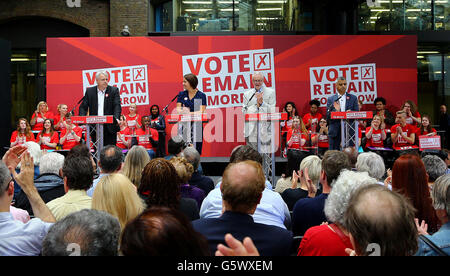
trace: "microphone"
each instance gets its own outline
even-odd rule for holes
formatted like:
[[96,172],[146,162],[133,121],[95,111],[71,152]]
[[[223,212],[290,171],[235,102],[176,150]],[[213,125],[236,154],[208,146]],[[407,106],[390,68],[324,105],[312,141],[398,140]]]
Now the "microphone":
[[169,106],[178,96],[178,94],[176,94],[176,96],[162,109],[161,114],[165,112],[167,113],[167,110]]
[[257,92],[256,88],[255,91],[251,97],[248,101],[246,106],[245,107],[246,111],[248,108],[248,104],[253,98]]
[[70,112],[73,116],[74,114],[75,116],[74,111],[79,104],[83,101],[86,95],[87,94],[85,94],[74,107]]

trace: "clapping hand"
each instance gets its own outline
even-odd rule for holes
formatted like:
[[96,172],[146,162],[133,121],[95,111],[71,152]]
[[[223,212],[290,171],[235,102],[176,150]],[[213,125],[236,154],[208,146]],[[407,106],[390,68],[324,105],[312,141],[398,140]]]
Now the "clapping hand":
[[[20,163],[22,154],[27,151],[27,147],[20,145],[18,145],[11,148],[7,151],[3,157],[3,161],[10,170],[11,174],[18,165]],[[12,167],[12,172],[11,170]]]
[[300,179],[300,175],[294,170],[292,174],[292,178],[291,181],[292,185],[292,189],[296,189],[297,187],[298,180]]
[[419,221],[416,217],[414,220],[419,234],[422,235],[429,235],[427,231],[428,227],[428,226],[423,219],[421,223],[419,226]]
[[228,247],[220,243],[217,247],[217,251],[215,252],[215,256],[258,256],[260,255],[252,240],[248,237],[244,238],[243,243],[233,237],[231,234],[225,234],[225,241]]
[[317,187],[316,186],[310,178],[309,179],[308,169],[306,166],[302,173],[303,178],[304,177],[308,190],[308,197],[315,197],[317,191]]

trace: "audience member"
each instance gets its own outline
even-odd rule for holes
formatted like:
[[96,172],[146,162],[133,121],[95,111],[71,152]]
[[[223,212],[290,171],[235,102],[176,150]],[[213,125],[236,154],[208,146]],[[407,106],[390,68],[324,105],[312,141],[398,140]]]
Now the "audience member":
[[120,131],[117,132],[117,139],[116,146],[122,149],[127,149],[131,147],[132,139],[131,137],[132,133],[130,129],[127,125],[126,117],[124,115],[120,115],[120,119],[118,123],[119,125]]
[[351,255],[360,255],[378,254],[382,256],[405,256],[412,255],[417,251],[418,245],[418,236],[417,229],[414,222],[414,209],[410,202],[400,194],[393,192],[381,185],[373,184],[358,189],[351,195],[347,209],[344,214],[343,225],[348,232],[354,249],[353,253],[349,248],[345,251]]
[[[40,160],[43,154],[43,153],[38,144],[32,141],[28,141],[23,144],[27,149],[33,159],[34,169],[34,179],[35,179],[40,175],[39,168]],[[14,180],[14,199],[18,195],[21,190],[21,187]],[[18,163],[16,170],[17,174],[20,170],[20,168],[22,163]]]
[[219,243],[223,243],[225,234],[230,233],[241,240],[248,236],[252,238],[262,256],[278,256],[289,255],[292,241],[292,234],[288,231],[279,227],[258,223],[254,221],[251,215],[255,212],[256,208],[262,197],[262,193],[265,189],[265,184],[264,173],[260,163],[253,161],[244,161],[237,163],[231,163],[225,170],[220,188],[223,195],[223,203],[224,213],[218,218],[206,218],[194,221],[193,224],[194,229],[204,235],[208,240],[211,253],[214,254]]
[[88,196],[86,192],[92,185],[94,172],[93,171],[91,160],[85,157],[75,157],[67,156],[62,169],[63,173],[64,187],[66,194],[47,203],[47,205],[55,217],[59,221],[69,214],[84,209],[91,209],[91,197]]
[[303,116],[303,122],[307,130],[312,132],[314,133],[318,131],[319,129],[319,123],[323,116],[322,115],[319,111],[320,103],[318,100],[312,100],[309,102],[310,108],[310,112]]
[[15,207],[11,205],[10,208],[10,212],[14,220],[20,221],[24,223],[26,223],[31,219],[28,211],[18,208]]
[[17,128],[12,134],[10,140],[10,146],[11,148],[17,145],[23,145],[25,142],[30,141],[35,141],[35,138],[30,126],[28,122],[25,118],[20,118],[18,121]]
[[[387,109],[386,108],[386,100],[382,97],[378,97],[374,100],[375,110],[373,111],[373,115],[379,115],[382,119],[382,124],[379,126],[385,129],[390,129],[395,123],[395,119],[392,113]],[[370,125],[371,123],[369,120],[368,124]]]
[[[43,155],[40,161],[39,167],[40,175],[34,180],[34,184],[38,192],[42,199],[45,203],[62,196],[65,194],[64,187],[64,182],[62,176],[62,169],[64,162],[64,156],[56,152],[51,152]],[[22,209],[26,210],[29,214],[33,215],[33,211],[31,207],[30,203],[26,195],[22,190],[17,195],[15,199],[15,206]]]
[[149,116],[143,116],[141,120],[142,126],[136,130],[136,133],[139,145],[144,147],[147,151],[152,160],[155,156],[155,151],[157,148],[159,139],[158,132],[156,129],[150,127],[151,123],[150,118]]
[[181,211],[189,220],[194,220],[199,218],[199,212],[197,203],[194,199],[181,197],[181,184],[175,168],[169,161],[161,158],[157,158],[150,161],[145,167],[142,174],[141,183],[138,189],[138,193],[145,202],[148,208],[157,206],[166,207]]
[[95,210],[83,209],[67,216],[53,225],[50,229],[42,244],[42,256],[117,256],[120,232],[120,225],[116,218],[105,212]]
[[38,135],[36,139],[36,142],[40,145],[41,149],[55,149],[57,145],[59,142],[59,137],[58,133],[54,130],[53,121],[53,120],[48,118],[44,120],[44,125],[43,129]]
[[92,197],[98,182],[102,179],[101,178],[112,173],[117,173],[121,171],[123,163],[124,156],[120,148],[114,145],[107,145],[101,149],[99,162],[98,165],[100,169],[100,174],[93,182],[91,187],[87,191],[88,196]]
[[438,220],[434,211],[430,194],[430,190],[428,186],[427,175],[424,164],[418,156],[407,154],[401,156],[395,161],[392,172],[392,189],[409,199],[416,210],[416,216],[420,221],[425,220],[428,224],[431,232],[436,232],[438,229]]
[[180,136],[176,136],[169,139],[168,144],[168,153],[169,155],[165,157],[166,160],[170,160],[173,157],[179,157],[182,153],[185,148],[185,143]]
[[336,180],[325,204],[324,211],[328,221],[332,223],[312,227],[308,229],[302,239],[299,249],[298,256],[344,256],[348,255],[345,251],[346,248],[353,248],[347,231],[344,226],[344,214],[348,206],[349,200],[354,191],[361,187],[371,184],[376,184],[377,180],[371,177],[365,172],[356,172],[344,170]]
[[414,126],[416,129],[421,123],[421,116],[416,105],[413,101],[409,100],[406,100],[403,104],[401,108],[406,114],[406,124],[408,124]]
[[[285,190],[281,195],[284,200],[288,206],[289,210],[293,210],[295,203],[299,200],[303,198],[314,197],[322,191],[319,190],[319,182],[320,176],[322,169],[322,162],[320,158],[314,155],[312,155],[303,159],[300,165],[300,169],[299,174],[293,173],[291,188]],[[300,181],[300,186],[297,185],[299,179]]]
[[384,185],[383,178],[385,174],[385,167],[384,162],[381,156],[375,153],[371,152],[363,152],[365,153],[360,153],[357,158],[356,166],[356,170],[359,172],[366,172],[368,173],[370,177],[375,178],[378,182],[378,184]]
[[350,161],[350,165],[352,169],[355,169],[356,164],[358,155],[359,155],[358,150],[354,147],[348,147],[343,149],[343,154],[344,152],[347,156],[349,161]]
[[158,157],[162,157],[166,156],[166,131],[165,133],[166,126],[165,119],[164,115],[160,114],[159,106],[157,105],[152,105],[150,108],[151,127],[157,130],[158,132],[158,145],[156,155]]
[[[288,151],[287,158],[287,170],[277,182],[274,191],[275,191],[281,194],[287,189],[292,187],[293,185],[292,180],[293,172],[298,170],[300,166],[300,164],[304,158],[305,157],[301,152],[297,151],[293,150],[295,151]],[[299,188],[301,183],[297,182],[295,188]]]
[[210,178],[203,175],[200,171],[200,155],[197,150],[193,147],[186,147],[183,151],[183,155],[186,159],[187,161],[193,165],[194,171],[190,180],[189,179],[189,184],[193,186],[197,187],[203,190],[206,196],[211,190],[215,189],[214,188],[214,181]]
[[439,177],[446,174],[447,170],[447,166],[443,160],[437,156],[435,155],[427,155],[422,158],[428,178],[428,185],[431,192],[434,183]]
[[125,157],[125,159],[121,173],[128,177],[129,180],[138,188],[140,184],[143,170],[146,165],[150,162],[150,158],[146,150],[142,146],[134,145],[128,152]]
[[71,157],[85,157],[90,159],[91,161],[94,173],[95,174],[96,174],[97,166],[96,162],[94,161],[93,157],[90,152],[89,148],[85,145],[80,144],[75,146],[71,149],[66,157],[66,158]]
[[194,230],[189,220],[180,212],[172,208],[160,207],[151,207],[138,216],[128,224],[123,231],[120,247],[121,253],[126,256],[178,256],[187,257],[206,256],[210,255],[207,242],[205,238]]
[[294,236],[303,235],[310,227],[318,225],[326,221],[324,210],[325,202],[331,190],[335,180],[336,180],[343,169],[350,169],[351,167],[349,159],[345,153],[335,150],[330,150],[326,152],[322,161],[322,170],[320,178],[320,182],[322,185],[322,191],[321,195],[311,198],[306,198],[298,200],[294,206],[292,216],[292,229]]
[[197,187],[189,185],[189,181],[194,171],[193,166],[183,157],[175,157],[169,160],[175,168],[177,172],[179,178],[181,182],[181,196],[184,198],[191,198],[197,201],[199,210],[205,197],[205,192],[201,189]]
[[61,137],[59,142],[62,146],[62,149],[67,150],[69,150],[80,143],[82,136],[82,132],[83,130],[78,126],[72,123],[72,117],[71,113],[67,113],[65,117],[65,128],[61,130],[60,137]]
[[[40,255],[42,242],[53,222],[55,222],[55,218],[40,197],[34,185],[33,176],[33,161],[31,156],[24,146],[19,145],[9,149],[5,154],[0,162],[0,256]],[[35,218],[25,223],[15,220],[10,212],[10,208],[14,193],[14,187],[11,174],[28,198],[34,212]],[[19,162],[23,162],[19,175],[14,170],[17,166]]]
[[[289,210],[286,204],[277,192],[272,191],[272,187],[270,182],[266,180],[265,184],[266,188],[264,189],[260,203],[257,206],[253,216],[254,222],[277,226],[283,228],[289,228],[291,224],[291,220]],[[200,211],[200,218],[219,218],[222,214],[223,206],[222,193],[220,189],[221,182],[216,184],[215,189],[211,191],[203,201]],[[254,161],[262,165],[262,156],[249,145],[241,145],[233,149],[230,158],[230,163],[236,163],[249,160]]]
[[[430,236],[426,231],[420,231],[419,234],[423,234],[429,240],[442,250],[448,255],[450,255],[450,187],[450,175],[448,174],[442,176],[437,179],[434,185],[432,193],[433,206],[441,225],[442,225],[439,231]],[[419,249],[416,255],[421,256],[435,256],[440,255],[428,245],[421,239],[419,241]]]
[[31,126],[33,131],[41,131],[43,128],[44,120],[48,118],[53,120],[53,114],[48,110],[48,106],[46,102],[41,100],[38,104],[36,109],[31,118],[30,123]]
[[100,211],[104,211],[110,214],[119,220],[121,229],[123,230],[126,224],[144,211],[145,207],[144,203],[137,193],[136,187],[131,183],[127,177],[121,174],[114,173],[105,176],[99,181],[92,198],[92,208]]

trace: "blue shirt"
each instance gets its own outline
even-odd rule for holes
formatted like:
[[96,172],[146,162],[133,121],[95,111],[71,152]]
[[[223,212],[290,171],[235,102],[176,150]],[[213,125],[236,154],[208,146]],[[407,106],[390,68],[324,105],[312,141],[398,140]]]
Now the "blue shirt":
[[[439,231],[430,236],[431,235],[427,235],[425,236],[429,239],[441,249],[449,255],[450,255],[450,222],[448,222],[440,228]],[[419,256],[438,256],[437,252],[433,250],[426,244],[420,239],[419,240],[419,247],[418,252],[414,255]]]
[[190,109],[190,112],[200,111],[200,107],[202,106],[206,106],[207,104],[206,94],[200,91],[198,91],[192,99],[189,99],[189,94],[187,90],[186,90],[179,92],[177,103],[181,103],[183,107],[186,107]]
[[303,235],[310,227],[319,225],[323,222],[327,221],[324,211],[325,202],[329,194],[321,194],[313,198],[305,198],[298,200],[294,206],[292,216],[292,229],[294,236]]
[[87,190],[87,195],[90,197],[92,197],[96,187],[101,178],[106,175],[108,175],[110,174],[100,173],[98,177],[99,178],[94,179],[93,182],[92,186]]
[[[286,229],[286,226],[290,227],[291,221],[288,207],[279,194],[271,190],[266,187],[263,192],[261,200],[257,207],[253,216],[254,221],[258,223],[277,226]],[[214,190],[211,191],[203,201],[200,211],[200,218],[219,218],[222,214],[222,194],[220,188],[221,181],[219,182]]]
[[42,242],[53,223],[48,223],[44,222],[38,218],[33,219],[26,223],[19,221],[13,219],[11,213],[7,212],[0,212],[0,256],[36,256],[40,254],[42,247]]

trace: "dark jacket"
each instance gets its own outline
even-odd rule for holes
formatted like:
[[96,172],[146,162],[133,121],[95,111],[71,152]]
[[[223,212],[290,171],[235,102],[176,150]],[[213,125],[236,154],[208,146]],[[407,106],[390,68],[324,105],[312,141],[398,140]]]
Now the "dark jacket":
[[214,182],[212,179],[201,174],[201,173],[197,171],[193,173],[191,179],[189,180],[189,184],[193,186],[195,186],[201,189],[205,192],[205,196],[207,196],[210,191],[214,189]]

